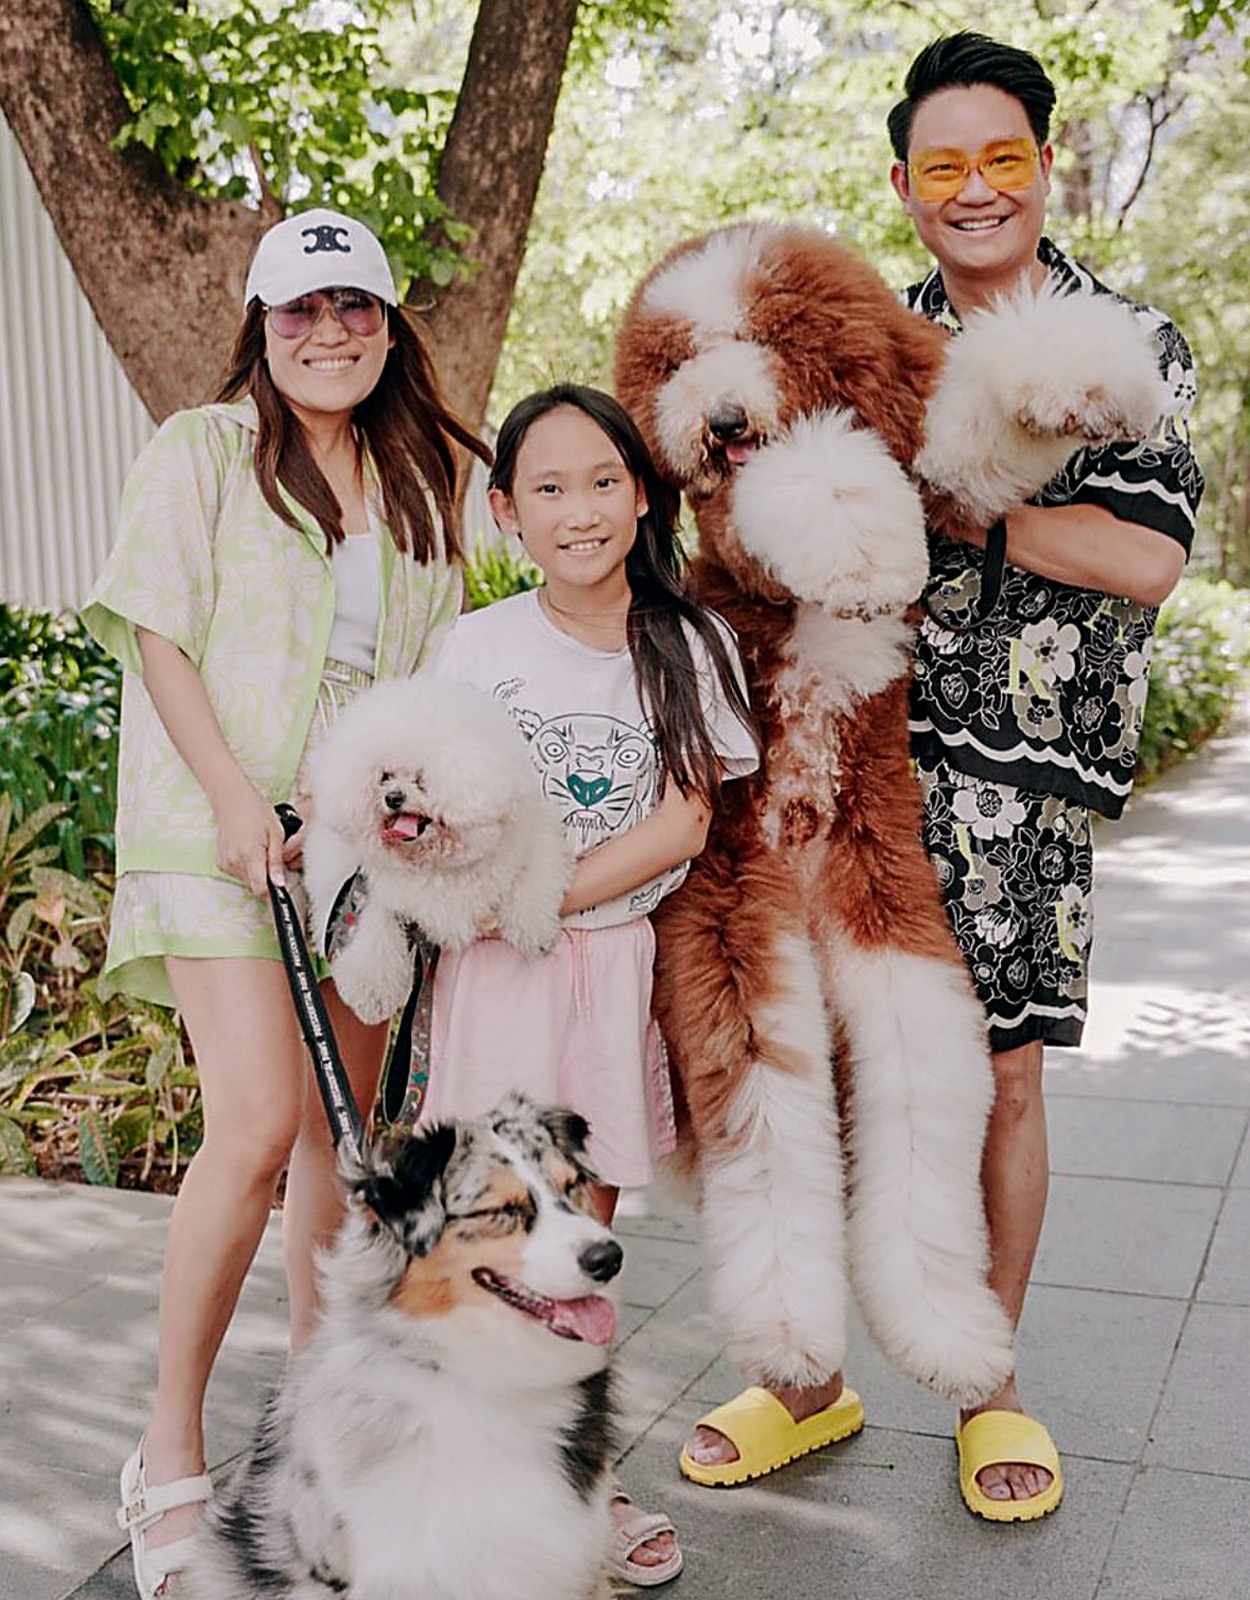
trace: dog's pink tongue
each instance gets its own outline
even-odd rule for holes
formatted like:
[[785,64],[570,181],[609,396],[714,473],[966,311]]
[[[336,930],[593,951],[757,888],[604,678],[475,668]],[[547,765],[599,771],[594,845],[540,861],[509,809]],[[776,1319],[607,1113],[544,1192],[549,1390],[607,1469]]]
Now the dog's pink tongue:
[[386,828],[386,832],[389,838],[412,839],[419,837],[425,824],[425,818],[414,815],[400,813],[389,821]]
[[612,1302],[602,1296],[588,1296],[580,1298],[553,1302],[553,1311],[549,1324],[552,1331],[564,1337],[575,1338],[596,1346],[607,1346],[615,1335],[617,1320],[616,1309]]

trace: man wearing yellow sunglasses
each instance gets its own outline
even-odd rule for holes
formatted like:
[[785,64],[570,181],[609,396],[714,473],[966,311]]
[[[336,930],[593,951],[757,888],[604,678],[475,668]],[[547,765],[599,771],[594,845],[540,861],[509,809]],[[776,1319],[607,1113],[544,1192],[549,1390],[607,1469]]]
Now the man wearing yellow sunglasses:
[[[1203,482],[1183,422],[1194,397],[1194,372],[1185,341],[1161,312],[1131,307],[1154,338],[1177,412],[1150,441],[1080,451],[1034,501],[967,543],[931,537],[930,611],[918,639],[912,717],[913,750],[925,795],[926,843],[942,882],[948,914],[986,1009],[997,1089],[982,1161],[994,1288],[1018,1322],[1043,1220],[1049,1176],[1042,1086],[1043,1046],[1078,1046],[1085,1018],[1092,881],[1090,811],[1117,817],[1131,788],[1156,608],[1172,589],[1186,561]],[[912,307],[957,334],[965,317],[1023,281],[1069,293],[1112,292],[1042,235],[1053,160],[1048,131],[1055,90],[1035,57],[972,32],[936,40],[915,59],[887,123],[895,156],[891,182],[937,267],[906,293]],[[1058,1456],[1046,1427],[1023,1413],[1014,1378],[989,1403],[957,1421],[961,1492],[969,1509],[996,1522],[1033,1519],[1058,1506],[1063,1489]]]

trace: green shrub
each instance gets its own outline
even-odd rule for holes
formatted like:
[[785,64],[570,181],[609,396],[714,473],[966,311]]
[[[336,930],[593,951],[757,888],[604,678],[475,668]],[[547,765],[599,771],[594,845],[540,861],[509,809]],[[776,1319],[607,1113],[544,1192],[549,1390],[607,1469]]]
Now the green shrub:
[[8,796],[0,796],[0,1171],[86,1177],[91,1183],[173,1188],[202,1133],[199,1091],[176,1017],[168,1011],[101,993],[95,976],[102,966],[111,896],[108,880],[87,881],[52,865],[59,847],[39,842],[62,819],[60,806],[42,806],[16,824]]
[[121,671],[73,617],[0,605],[0,722],[6,733],[0,749],[0,794],[9,794],[17,821],[52,803],[61,807],[53,824],[57,865],[76,875],[112,860],[117,778],[117,732],[119,723]]
[[465,564],[465,589],[469,610],[479,609],[495,601],[539,586],[543,582],[541,570],[524,555],[515,543],[489,543],[479,539]]
[[1138,758],[1139,779],[1148,780],[1168,768],[1222,727],[1238,703],[1250,670],[1250,594],[1225,582],[1194,575],[1184,578],[1160,611]]

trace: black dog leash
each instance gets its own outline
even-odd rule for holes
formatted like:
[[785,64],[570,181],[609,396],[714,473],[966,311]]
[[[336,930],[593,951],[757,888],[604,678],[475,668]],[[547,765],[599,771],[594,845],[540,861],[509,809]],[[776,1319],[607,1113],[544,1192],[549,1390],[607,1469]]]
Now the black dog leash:
[[1006,560],[1007,533],[1005,519],[999,519],[987,530],[981,589],[977,605],[965,622],[958,622],[935,608],[935,597],[941,585],[932,585],[923,592],[921,598],[923,606],[930,619],[947,631],[961,633],[971,631],[986,621],[995,609],[1002,590]]
[[381,1096],[382,1113],[388,1124],[411,1126],[419,1114],[429,1082],[433,988],[440,948],[430,943],[418,927],[408,929],[414,952],[413,984],[394,1037],[384,1074]]
[[[342,1145],[357,1164],[361,1161],[364,1141],[363,1124],[337,1048],[320,990],[314,975],[299,918],[289,890],[269,880],[268,889],[281,952],[302,1033],[312,1057],[315,1075],[336,1148]],[[292,837],[303,823],[295,809],[284,804],[276,807],[286,838]]]

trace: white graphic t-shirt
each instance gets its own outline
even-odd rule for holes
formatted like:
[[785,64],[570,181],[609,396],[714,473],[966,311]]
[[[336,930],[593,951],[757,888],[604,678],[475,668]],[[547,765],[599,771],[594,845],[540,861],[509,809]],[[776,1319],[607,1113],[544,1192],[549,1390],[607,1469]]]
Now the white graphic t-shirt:
[[[458,618],[431,670],[434,675],[478,686],[503,702],[524,734],[547,796],[557,808],[579,858],[615,835],[626,831],[652,812],[659,799],[660,768],[657,748],[637,690],[629,649],[607,652],[592,649],[558,630],[539,607],[537,591],[528,591]],[[713,665],[700,638],[688,631],[698,672],[703,708],[713,746],[727,778],[754,771],[757,761],[753,740],[725,700]],[[565,926],[583,928],[612,926],[647,914],[686,877],[689,863],[683,863],[623,896],[565,918]],[[743,678],[731,629],[720,623],[740,682]]]

